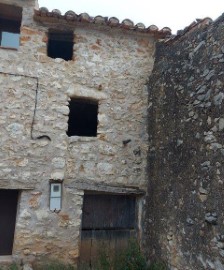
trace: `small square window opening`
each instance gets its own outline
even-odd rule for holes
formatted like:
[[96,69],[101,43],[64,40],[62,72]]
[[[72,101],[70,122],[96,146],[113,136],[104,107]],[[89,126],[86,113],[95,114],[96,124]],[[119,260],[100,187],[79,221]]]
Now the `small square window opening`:
[[49,31],[48,36],[48,42],[47,53],[49,57],[54,58],[61,58],[67,61],[70,60],[72,60],[73,56],[73,42],[74,36],[73,32],[59,32]]
[[4,4],[0,4],[0,46],[2,47],[18,49],[20,41],[20,29],[22,17],[22,8],[14,6],[12,6]]
[[69,111],[68,129],[67,134],[69,137],[72,136],[79,136],[96,137],[97,135],[97,123],[98,105],[97,101],[90,100],[86,99],[71,99],[71,100],[69,104],[70,113]]

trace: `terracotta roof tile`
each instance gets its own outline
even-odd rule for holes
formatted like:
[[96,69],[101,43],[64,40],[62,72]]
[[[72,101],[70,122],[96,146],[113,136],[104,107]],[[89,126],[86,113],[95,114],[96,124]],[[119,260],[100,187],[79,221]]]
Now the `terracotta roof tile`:
[[70,10],[66,12],[64,16],[67,21],[70,21],[77,20],[78,16],[76,13]]
[[108,25],[113,26],[118,26],[119,24],[119,20],[115,17],[111,17],[108,22],[109,22]]
[[61,14],[60,10],[56,9],[52,10],[53,17],[60,17],[61,15]]
[[45,20],[49,21],[56,22],[59,20],[63,20],[67,21],[71,23],[72,22],[89,23],[99,25],[107,25],[107,26],[120,28],[134,31],[148,33],[153,35],[158,38],[163,38],[171,36],[171,29],[167,27],[163,27],[160,31],[157,26],[153,25],[151,25],[147,29],[143,23],[137,23],[135,26],[134,23],[129,19],[125,19],[121,22],[115,17],[109,17],[111,18],[100,16],[100,15],[93,17],[86,13],[77,14],[73,11],[67,11],[63,16],[60,11],[61,10],[55,9],[50,12],[46,7],[42,7],[38,10],[34,10],[34,19],[37,21],[45,21]]
[[97,24],[105,25],[108,19],[107,17],[103,17],[99,15],[94,18],[94,23]]

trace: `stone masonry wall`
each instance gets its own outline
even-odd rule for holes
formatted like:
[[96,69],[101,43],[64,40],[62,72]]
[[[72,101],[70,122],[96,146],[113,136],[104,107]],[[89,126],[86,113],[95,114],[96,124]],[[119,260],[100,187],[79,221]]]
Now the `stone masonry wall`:
[[[146,168],[148,146],[147,125],[147,102],[148,94],[146,84],[153,65],[154,39],[146,34],[136,33],[134,34],[124,30],[82,25],[73,25],[62,22],[56,25],[34,22],[32,17],[33,11],[33,6],[22,1],[23,9],[23,19],[21,29],[20,46],[18,50],[12,50],[0,48],[0,102],[0,132],[1,136],[0,149],[0,189],[20,189],[13,253],[13,260],[31,261],[44,257],[51,257],[68,262],[77,260],[79,253],[79,248],[82,208],[84,189],[103,191],[110,188],[110,192],[124,190],[146,190],[147,183]],[[75,96],[92,98],[99,101],[98,126],[98,134],[96,138],[74,137],[66,136],[69,109],[68,104],[70,98]],[[74,30],[74,55],[72,61],[65,61],[61,59],[51,59],[46,54],[48,28]],[[63,180],[63,191],[62,210],[58,213],[50,212],[49,207],[49,179],[58,180]],[[50,136],[51,142],[45,137],[41,139],[36,138],[44,135]],[[131,140],[127,145],[122,144],[124,140]],[[35,101],[36,105],[35,119],[33,123]]]
[[224,15],[212,23],[206,20],[198,24],[182,36],[176,37],[175,39],[157,44],[155,65],[149,83],[149,141],[148,166],[149,182],[145,226],[145,243],[147,254],[151,260],[161,258],[168,262],[170,269],[181,270],[224,269],[224,227],[223,200],[224,192],[223,188],[224,168],[223,164],[224,150],[224,107],[223,103],[224,95]]

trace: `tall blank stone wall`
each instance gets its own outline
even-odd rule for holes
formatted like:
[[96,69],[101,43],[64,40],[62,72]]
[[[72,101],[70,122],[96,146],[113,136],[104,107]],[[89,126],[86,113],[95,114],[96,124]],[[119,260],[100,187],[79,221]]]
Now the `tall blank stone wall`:
[[224,188],[224,139],[223,135],[224,129],[224,16],[221,16],[218,20],[210,24],[200,23],[184,35],[166,43],[159,43],[157,47],[155,65],[149,83],[149,137],[150,143],[148,157],[148,173],[149,181],[145,223],[146,227],[145,234],[147,254],[152,259],[163,259],[168,262],[170,269],[181,270],[224,269]]

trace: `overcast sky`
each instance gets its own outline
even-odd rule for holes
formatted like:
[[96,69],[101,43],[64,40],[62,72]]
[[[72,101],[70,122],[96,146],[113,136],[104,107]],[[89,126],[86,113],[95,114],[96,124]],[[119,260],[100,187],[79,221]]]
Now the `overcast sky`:
[[121,20],[128,18],[132,20],[135,24],[139,22],[144,23],[147,27],[153,24],[157,25],[160,29],[166,26],[170,27],[174,35],[178,29],[182,29],[187,26],[197,18],[202,18],[209,17],[214,20],[224,12],[224,0],[157,0],[104,0],[39,0],[39,7],[47,7],[50,11],[53,9],[60,9],[63,15],[67,10],[72,10],[78,14],[86,12],[91,16],[101,15],[110,17],[114,16]]

